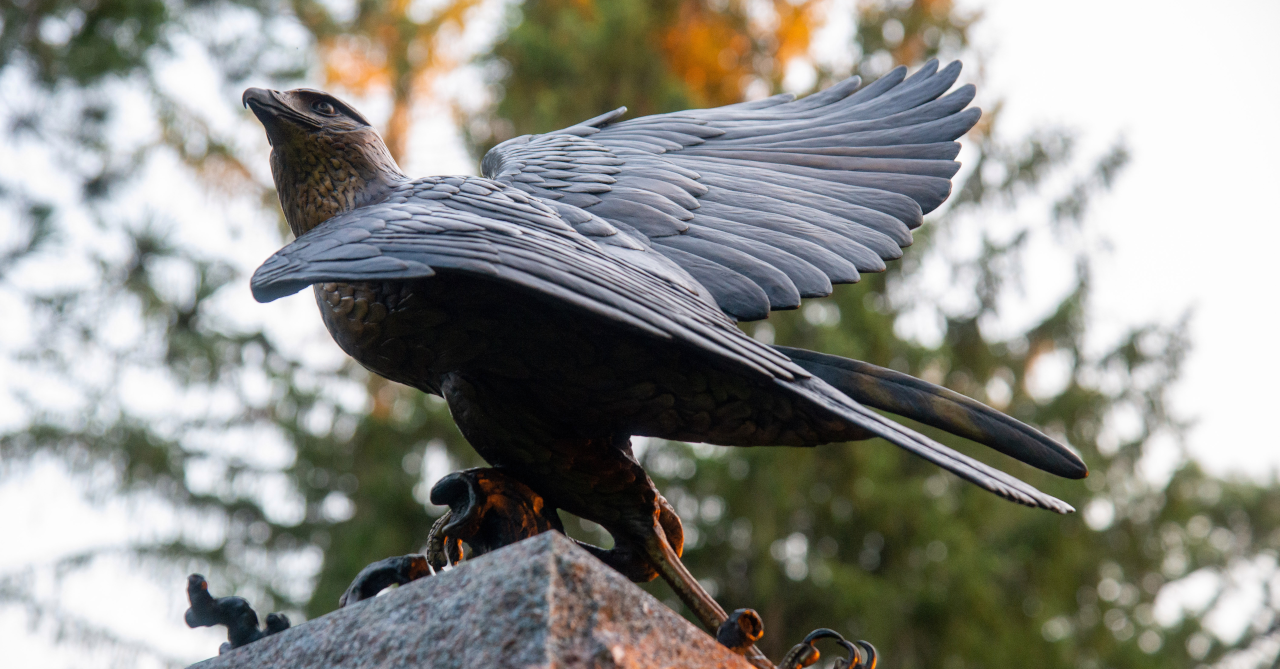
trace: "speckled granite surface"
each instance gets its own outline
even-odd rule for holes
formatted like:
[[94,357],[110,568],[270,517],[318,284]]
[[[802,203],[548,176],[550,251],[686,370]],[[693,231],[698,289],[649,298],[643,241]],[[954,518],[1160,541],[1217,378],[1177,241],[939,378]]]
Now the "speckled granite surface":
[[251,667],[258,669],[287,669],[319,667],[349,669],[517,667],[522,668],[751,669],[746,661],[717,644],[715,640],[559,534],[548,532],[470,561],[440,575],[416,581],[384,595],[329,614],[195,665],[192,669]]

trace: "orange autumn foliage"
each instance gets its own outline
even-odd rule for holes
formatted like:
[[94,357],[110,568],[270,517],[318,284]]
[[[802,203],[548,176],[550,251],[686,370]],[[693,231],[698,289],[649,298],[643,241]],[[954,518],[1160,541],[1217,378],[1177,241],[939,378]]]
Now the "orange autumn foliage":
[[718,106],[738,101],[741,97],[743,85],[742,80],[752,73],[752,41],[733,18],[724,14],[712,12],[699,2],[683,2],[679,8],[677,22],[667,29],[662,41],[663,51],[670,70],[686,83],[700,106]]
[[428,87],[433,79],[458,64],[448,53],[442,42],[449,34],[456,34],[464,28],[468,13],[481,0],[450,0],[428,17],[415,17],[410,0],[391,0],[384,2],[359,3],[357,15],[348,23],[336,22],[326,7],[313,0],[295,0],[295,12],[316,39],[327,85],[339,87],[357,95],[364,95],[374,89],[388,89],[392,98],[392,111],[383,135],[394,157],[402,160],[411,124],[411,110],[415,97]]
[[813,30],[820,21],[824,3],[820,0],[774,0],[762,10],[751,10],[742,0],[731,0],[718,10],[699,0],[685,0],[679,5],[676,22],[662,35],[662,49],[669,67],[688,87],[700,106],[717,106],[740,101],[753,77],[760,76],[775,89],[789,60],[807,54]]
[[780,66],[773,69],[778,72],[784,71],[786,63],[792,59],[806,54],[809,49],[812,33],[824,14],[825,3],[812,0],[794,3],[789,0],[774,0],[774,9],[778,16],[777,26],[773,31],[774,40],[777,45],[774,58]]

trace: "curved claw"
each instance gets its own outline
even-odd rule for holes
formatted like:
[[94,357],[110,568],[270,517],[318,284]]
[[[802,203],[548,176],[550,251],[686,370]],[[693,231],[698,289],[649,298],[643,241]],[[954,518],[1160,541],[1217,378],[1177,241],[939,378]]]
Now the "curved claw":
[[877,662],[877,652],[873,645],[866,641],[860,640],[855,643],[863,651],[863,655],[859,659],[859,664],[855,667],[849,669],[875,669]]
[[444,513],[433,525],[428,534],[427,551],[426,558],[431,568],[437,572],[462,561],[463,555],[461,540],[446,533],[446,529],[452,519],[452,511],[447,509]]
[[403,556],[388,558],[371,564],[362,569],[341,597],[339,603],[339,608],[371,598],[392,585],[402,585],[432,574],[426,558],[418,553]]
[[825,638],[833,639],[848,652],[848,656],[836,662],[833,669],[875,669],[878,656],[874,646],[865,641],[849,642],[838,633],[830,629],[822,628],[812,632],[788,652],[779,665],[779,669],[798,669],[812,665],[820,659],[820,653],[814,644],[817,640]]
[[[440,536],[441,551],[447,551],[446,558],[455,563],[461,558],[459,540],[468,544],[474,557],[553,529],[564,532],[555,509],[547,504],[541,496],[511,476],[498,469],[478,468],[453,473],[441,479],[430,491],[431,503],[450,507],[449,511],[432,529],[432,537]],[[434,564],[436,551],[434,544],[429,552]]]

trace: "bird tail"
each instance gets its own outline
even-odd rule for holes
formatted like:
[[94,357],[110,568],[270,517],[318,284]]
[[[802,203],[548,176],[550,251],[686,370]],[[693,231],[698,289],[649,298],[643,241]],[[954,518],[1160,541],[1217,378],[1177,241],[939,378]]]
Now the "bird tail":
[[905,417],[981,443],[1025,463],[1062,477],[1078,479],[1088,475],[1087,467],[1076,454],[1035,429],[965,396],[904,374],[851,359],[795,348],[774,346],[801,367],[853,400],[857,407],[857,423],[889,441],[1013,501],[1063,512],[1072,510],[1070,506],[1040,492],[1011,476],[954,451],[866,409],[870,407]]

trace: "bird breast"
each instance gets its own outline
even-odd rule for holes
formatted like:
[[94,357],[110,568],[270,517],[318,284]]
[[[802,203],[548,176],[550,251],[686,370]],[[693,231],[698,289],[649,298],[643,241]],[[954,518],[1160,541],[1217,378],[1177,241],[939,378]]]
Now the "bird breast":
[[441,311],[428,307],[414,290],[415,282],[373,282],[347,283],[332,282],[315,285],[314,290],[324,323],[338,345],[366,368],[387,378],[431,392],[438,391],[436,367],[439,360],[437,352],[447,333],[443,332],[449,319]]
[[[458,374],[477,390],[472,401],[493,420],[536,421],[550,430],[589,434],[635,434],[680,440],[742,445],[813,444],[851,437],[841,431],[844,425],[785,391],[772,379],[725,366],[697,351],[584,314],[542,295],[514,293],[498,281],[443,272],[431,278],[413,281],[321,284],[314,286],[324,322],[340,347],[373,373],[439,395],[446,379]],[[506,433],[517,434],[528,425],[511,425]]]

